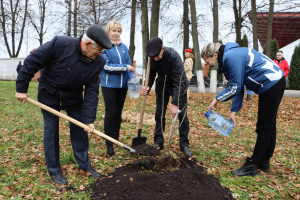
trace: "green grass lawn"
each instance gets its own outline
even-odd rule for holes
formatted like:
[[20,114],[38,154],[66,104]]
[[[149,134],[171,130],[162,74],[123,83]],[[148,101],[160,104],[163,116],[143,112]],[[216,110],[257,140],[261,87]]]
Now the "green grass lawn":
[[[237,115],[237,125],[227,137],[223,137],[207,125],[204,114],[207,110],[209,104],[215,95],[209,93],[205,94],[191,93],[189,106],[190,132],[190,149],[195,157],[202,163],[208,173],[220,179],[222,186],[230,188],[235,199],[300,199],[300,147],[300,111],[299,98],[284,97],[279,109],[277,123],[277,144],[274,155],[271,161],[271,173],[260,172],[258,176],[252,177],[237,177],[232,175],[230,171],[239,167],[244,163],[244,159],[252,153],[256,138],[255,127],[257,115],[258,96],[253,94],[251,103],[245,101],[242,109]],[[89,199],[89,194],[82,191],[95,180],[87,177],[85,173],[79,170],[74,158],[69,137],[68,121],[60,120],[60,159],[64,174],[69,182],[69,186],[59,186],[52,183],[47,171],[43,149],[43,119],[39,108],[29,103],[20,103],[15,98],[15,81],[0,81],[0,178],[0,199]],[[106,156],[105,140],[93,133],[90,137],[90,158],[93,166],[104,175],[121,166],[133,161],[137,157],[131,156],[129,152],[119,147],[115,147],[116,154],[112,159]],[[137,135],[138,123],[123,122],[120,133],[120,142],[130,146],[133,138]],[[98,109],[95,124],[97,130],[103,132],[104,102],[100,91]],[[140,112],[142,98],[132,99],[127,97],[123,110],[130,110],[136,113]],[[151,92],[148,98],[145,113],[155,116],[155,93]],[[142,134],[148,137],[147,143],[153,146],[153,137],[154,125],[144,124]],[[217,111],[228,117],[230,112],[230,102],[220,103]],[[173,136],[171,148],[174,152],[181,154],[178,143],[178,131]],[[38,83],[34,82],[30,84],[29,96],[36,100]],[[167,139],[171,122],[170,112],[168,109],[165,138]]]

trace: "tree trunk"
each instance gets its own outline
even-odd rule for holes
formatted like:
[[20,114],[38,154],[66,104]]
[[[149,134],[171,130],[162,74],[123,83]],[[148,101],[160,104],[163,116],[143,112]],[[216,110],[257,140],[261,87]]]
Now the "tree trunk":
[[42,0],[41,1],[41,16],[42,14],[40,21],[40,33],[39,38],[40,46],[43,45],[44,28],[45,18],[46,12],[45,14],[46,10],[46,2],[48,1]]
[[133,61],[135,50],[135,41],[134,43],[135,35],[135,31],[136,15],[136,0],[132,0],[131,17],[131,21],[130,38],[130,43],[129,52],[130,58],[133,64],[134,59]]
[[[204,83],[202,67],[201,62],[199,48],[198,35],[197,26],[197,22],[195,0],[189,0],[190,4],[191,12],[192,30],[193,45],[194,49],[195,61],[195,67],[197,70],[198,71],[202,71],[202,76],[201,77],[197,76],[198,84],[198,91],[201,93],[205,93],[205,87]],[[197,71],[197,75],[201,75],[201,73],[198,73]]]
[[154,37],[158,37],[159,23],[160,4],[160,0],[152,0],[151,16],[150,33],[150,38]]
[[241,13],[241,0],[238,0],[239,4],[239,6],[237,9],[237,0],[233,0],[233,7],[235,19],[235,23],[236,37],[236,41],[241,47],[241,26],[242,22]]
[[71,21],[72,21],[71,17],[72,9],[72,5],[71,7],[72,3],[71,0],[67,0],[69,1],[66,1],[68,5],[68,23],[67,36],[71,36]]
[[[37,1],[39,9],[37,10],[38,14],[34,11],[33,10],[28,12],[28,16],[30,20],[32,25],[36,31],[39,36],[38,41],[39,39],[40,46],[43,44],[44,28],[46,13],[46,8],[47,0],[39,0]],[[35,15],[39,16],[38,17],[37,20],[35,20]]]
[[[213,33],[213,42],[216,43],[218,42],[218,30],[219,26],[218,15],[218,0],[213,0],[213,22],[214,26]],[[212,93],[216,93],[217,85],[217,71],[215,70],[211,70],[210,73],[210,92]]]
[[270,0],[269,14],[267,30],[267,34],[266,47],[266,54],[269,58],[271,55],[271,48],[272,32],[273,17],[274,11],[274,0]]
[[[3,32],[3,35],[5,43],[8,53],[11,58],[15,58],[18,57],[22,44],[24,33],[28,8],[28,0],[25,0],[24,7],[19,6],[19,0],[12,2],[12,1],[8,4],[4,5],[4,0],[1,0],[1,24]],[[11,32],[11,48],[9,45],[7,34]],[[19,39],[18,47],[16,49],[16,38],[18,35]],[[11,24],[8,24],[7,21],[10,17]],[[9,9],[5,10],[5,6],[9,6]],[[8,27],[12,27],[11,28],[10,30],[5,29]],[[17,26],[20,25],[21,27]]]
[[218,33],[219,35],[218,28],[219,28],[218,23],[219,23],[218,16],[218,0],[213,0],[213,25],[214,23],[213,32],[213,42],[216,43],[218,42]]
[[28,0],[26,0],[25,3],[25,9],[24,16],[22,24],[21,33],[18,47],[17,51],[14,57],[18,57],[19,53],[21,49],[23,39],[25,27],[27,14],[28,10]]
[[184,38],[183,43],[183,59],[185,56],[185,49],[189,48],[189,16],[188,12],[189,14],[188,4],[188,0],[184,0],[183,3],[183,22],[184,26],[183,37]]
[[211,70],[210,73],[210,93],[215,93],[217,92],[216,88],[217,90],[217,70]]
[[202,70],[200,55],[199,48],[198,36],[197,25],[196,9],[195,6],[195,0],[190,0],[191,13],[192,29],[193,47],[194,48],[195,62],[196,69],[201,70]]
[[74,23],[73,25],[74,31],[74,37],[77,37],[77,22],[78,18],[77,20],[78,10],[78,4],[77,0],[74,0],[74,21],[73,19]]
[[5,40],[5,45],[7,49],[9,56],[10,57],[12,57],[11,49],[10,48],[7,37],[6,26],[6,17],[4,9],[4,6],[3,1],[5,0],[1,0],[1,24],[3,32],[4,42]]
[[251,0],[252,15],[252,19],[253,33],[253,48],[258,51],[258,26],[257,13],[256,4],[256,0]]
[[142,32],[142,36],[143,54],[143,73],[145,72],[146,68],[146,45],[149,39],[149,30],[148,15],[148,11],[147,0],[142,0],[140,1],[141,5],[141,16]]

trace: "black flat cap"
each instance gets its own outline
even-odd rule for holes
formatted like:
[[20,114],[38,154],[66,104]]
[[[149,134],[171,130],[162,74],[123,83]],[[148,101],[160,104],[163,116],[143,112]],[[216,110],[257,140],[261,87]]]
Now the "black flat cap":
[[110,39],[109,37],[103,28],[98,25],[94,24],[87,28],[86,35],[93,40],[99,45],[106,49],[110,49],[112,48],[112,44]]
[[154,37],[152,38],[147,42],[146,47],[146,54],[151,57],[156,57],[161,52],[163,43],[161,39],[157,37]]

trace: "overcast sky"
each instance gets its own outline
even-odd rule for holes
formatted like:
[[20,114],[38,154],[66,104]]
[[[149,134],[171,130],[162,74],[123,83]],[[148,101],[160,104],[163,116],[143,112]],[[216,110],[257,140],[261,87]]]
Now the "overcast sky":
[[[164,15],[160,22],[159,35],[163,40],[165,46],[173,47],[182,55],[183,42],[176,38],[180,30],[177,28],[168,29],[167,23],[176,21],[180,22],[182,18],[182,14],[183,10],[181,1],[173,1],[170,9],[163,11]],[[206,16],[199,19],[199,28],[198,26],[200,51],[202,50],[202,46],[212,41],[213,20],[210,1],[196,0],[196,7],[197,15],[201,14]],[[222,39],[223,43],[235,41],[235,34],[230,34],[230,26],[225,24],[234,21],[233,11],[230,6],[222,4],[223,5],[219,5],[219,24],[220,28],[219,33],[219,38]],[[140,17],[140,12],[137,16],[136,28],[135,43],[136,49],[134,59],[137,63],[138,66],[142,65],[142,39]],[[26,57],[30,50],[38,47],[39,43],[35,36],[32,33],[30,29],[28,29],[28,37],[26,28],[22,48],[19,57]],[[120,21],[123,27],[123,32],[121,36],[123,43],[129,47],[130,31],[130,16]],[[300,44],[300,40],[299,40],[283,48],[284,56],[289,64],[294,50],[295,46]],[[3,44],[0,49],[0,58],[9,58],[6,48]],[[249,42],[249,47],[252,48],[252,34],[248,30],[244,29],[242,31],[242,35],[247,34]],[[45,42],[51,40],[53,36],[57,34],[57,31],[51,30],[45,36]],[[192,49],[192,39],[190,36],[190,46]],[[282,8],[275,8],[275,12]],[[260,46],[260,52],[262,52],[262,48]],[[179,23],[177,27],[181,26]]]

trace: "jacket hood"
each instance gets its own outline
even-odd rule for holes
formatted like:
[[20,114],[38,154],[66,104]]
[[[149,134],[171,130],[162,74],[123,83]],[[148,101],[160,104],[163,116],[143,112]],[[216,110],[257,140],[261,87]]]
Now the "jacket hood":
[[238,43],[228,42],[227,42],[225,46],[225,50],[223,51],[226,51],[230,49],[237,48],[239,47]]

